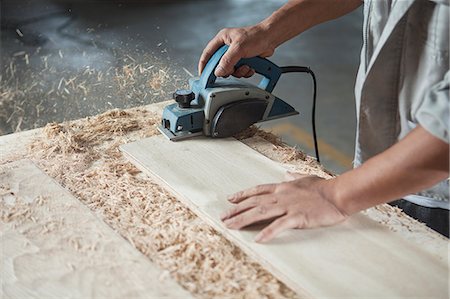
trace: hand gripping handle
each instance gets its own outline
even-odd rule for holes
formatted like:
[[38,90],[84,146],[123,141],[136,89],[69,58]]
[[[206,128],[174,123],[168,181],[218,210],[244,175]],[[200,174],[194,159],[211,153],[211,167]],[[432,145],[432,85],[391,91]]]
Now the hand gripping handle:
[[[235,68],[239,68],[240,66],[247,65],[255,70],[255,72],[263,76],[263,77],[258,86],[258,87],[267,91],[272,92],[282,72],[280,68],[276,65],[267,59],[260,57],[254,57],[250,58],[242,58],[235,66]],[[200,88],[205,89],[211,87],[215,83],[216,79],[214,72],[219,63],[220,60],[230,46],[224,45],[215,52],[208,62],[203,71],[200,78]]]

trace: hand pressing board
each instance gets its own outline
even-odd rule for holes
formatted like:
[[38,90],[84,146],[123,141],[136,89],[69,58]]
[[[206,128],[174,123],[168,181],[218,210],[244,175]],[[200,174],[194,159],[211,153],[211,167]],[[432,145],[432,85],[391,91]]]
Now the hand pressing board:
[[281,182],[284,178],[286,172],[283,167],[234,139],[215,139],[199,138],[175,142],[168,141],[163,136],[159,135],[121,146],[121,150],[138,168],[166,185],[185,204],[204,220],[260,263],[300,295],[311,297],[358,297],[435,297],[448,298],[448,263],[433,256],[406,240],[400,238],[381,225],[361,214],[357,214],[342,224],[333,227],[301,230],[289,230],[268,244],[257,244],[253,240],[259,230],[252,228],[239,231],[228,230],[220,220],[219,214],[232,206],[226,199],[227,195],[258,184]]
[[192,298],[189,292],[183,289],[165,273],[115,232],[68,192],[40,170],[28,159],[0,166],[0,216],[0,279],[1,283],[0,298]]

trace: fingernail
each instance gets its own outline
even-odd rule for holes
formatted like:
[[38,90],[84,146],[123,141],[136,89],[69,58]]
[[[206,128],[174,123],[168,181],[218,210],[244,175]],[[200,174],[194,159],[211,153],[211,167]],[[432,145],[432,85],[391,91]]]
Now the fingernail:
[[216,68],[215,72],[213,73],[218,77],[225,75],[224,68],[220,65],[219,64]]
[[263,237],[262,233],[259,233],[255,236],[254,241],[259,243],[263,241]]
[[250,70],[249,66],[245,65],[243,67],[243,72],[246,73],[249,71],[250,71]]
[[233,201],[235,199],[235,195],[233,194],[234,195],[229,195],[227,198],[228,201]]

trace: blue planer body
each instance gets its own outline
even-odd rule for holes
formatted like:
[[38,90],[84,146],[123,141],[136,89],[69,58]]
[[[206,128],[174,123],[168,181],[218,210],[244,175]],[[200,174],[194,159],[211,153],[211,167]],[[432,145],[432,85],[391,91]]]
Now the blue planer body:
[[267,59],[259,57],[241,59],[235,67],[237,68],[243,65],[247,65],[252,68],[263,77],[258,86],[248,83],[243,80],[216,78],[214,72],[221,58],[229,47],[225,45],[218,49],[208,62],[199,78],[192,78],[189,82],[190,90],[177,90],[173,96],[176,102],[165,107],[163,112],[161,124],[158,128],[168,139],[174,141],[201,135],[217,138],[230,137],[256,123],[293,115],[299,114],[292,106],[272,94],[272,92],[282,73],[282,69]]

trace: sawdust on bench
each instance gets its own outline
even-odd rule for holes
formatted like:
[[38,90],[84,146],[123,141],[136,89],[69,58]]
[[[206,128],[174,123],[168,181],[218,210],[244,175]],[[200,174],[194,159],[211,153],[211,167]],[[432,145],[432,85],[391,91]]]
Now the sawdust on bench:
[[[171,194],[143,174],[123,157],[119,150],[121,144],[157,134],[156,126],[159,121],[159,116],[144,109],[135,109],[126,110],[113,110],[97,116],[71,122],[49,124],[44,128],[45,139],[35,140],[30,146],[28,157],[38,164],[42,169],[66,188],[147,257],[169,272],[182,286],[200,298],[230,297],[249,298],[295,298],[296,294],[252,259],[201,220],[181,203]],[[299,151],[285,146],[272,134],[252,128],[241,134],[238,138],[260,137],[270,141],[280,154],[281,160],[286,157],[286,162],[296,160],[321,174],[317,163]]]

